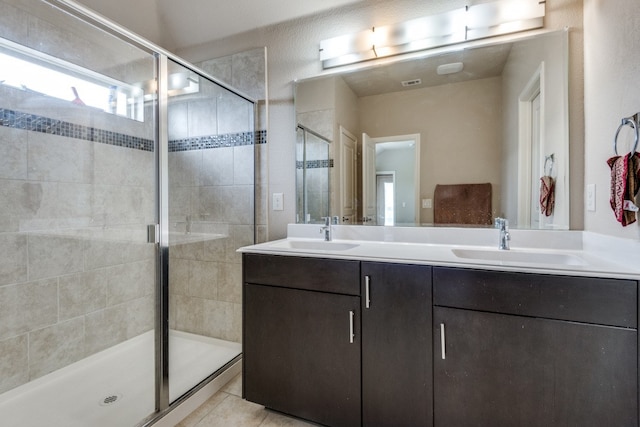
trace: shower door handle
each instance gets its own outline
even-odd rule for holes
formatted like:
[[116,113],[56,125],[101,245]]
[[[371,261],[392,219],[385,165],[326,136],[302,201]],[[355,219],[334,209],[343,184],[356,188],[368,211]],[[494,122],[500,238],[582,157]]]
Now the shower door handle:
[[147,227],[147,242],[152,244],[156,244],[159,243],[159,225],[157,224],[149,224]]

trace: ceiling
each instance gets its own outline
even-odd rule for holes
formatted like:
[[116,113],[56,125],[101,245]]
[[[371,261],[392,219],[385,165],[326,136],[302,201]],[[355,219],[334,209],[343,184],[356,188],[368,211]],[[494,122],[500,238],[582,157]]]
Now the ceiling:
[[179,0],[108,0],[77,0],[77,1],[136,33],[169,50],[175,50],[198,45],[253,29],[276,24],[365,0]]
[[[340,75],[358,97],[378,95],[385,93],[396,92],[465,81],[500,76],[508,58],[512,45],[511,43],[500,44],[455,51],[439,55],[403,61],[393,62],[387,65],[371,67]],[[460,73],[445,75],[438,75],[436,70],[439,65],[447,64],[461,62],[465,65]],[[402,85],[402,81],[409,81],[419,79],[422,83],[406,87]]]

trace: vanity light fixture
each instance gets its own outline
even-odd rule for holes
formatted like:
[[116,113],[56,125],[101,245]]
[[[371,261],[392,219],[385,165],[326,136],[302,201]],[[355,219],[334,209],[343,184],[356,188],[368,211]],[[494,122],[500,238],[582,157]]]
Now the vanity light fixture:
[[469,6],[440,14],[415,19],[392,25],[377,27],[355,33],[327,39],[320,42],[320,58],[324,69],[385,57],[424,50],[490,37],[544,27],[545,0],[500,0],[493,2]]

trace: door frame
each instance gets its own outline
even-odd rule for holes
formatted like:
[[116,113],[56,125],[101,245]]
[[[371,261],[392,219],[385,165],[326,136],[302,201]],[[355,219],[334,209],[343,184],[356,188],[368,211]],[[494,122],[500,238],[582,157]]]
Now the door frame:
[[521,92],[518,98],[518,186],[517,191],[518,197],[517,222],[518,226],[531,226],[531,207],[533,171],[531,169],[533,121],[532,123],[533,100],[539,95],[540,107],[540,118],[539,128],[540,150],[542,154],[545,143],[545,90],[545,65],[543,60]]

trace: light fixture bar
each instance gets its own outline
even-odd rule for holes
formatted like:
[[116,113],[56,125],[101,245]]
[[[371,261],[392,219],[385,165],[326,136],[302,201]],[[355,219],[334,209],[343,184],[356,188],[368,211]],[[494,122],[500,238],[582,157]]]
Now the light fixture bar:
[[460,8],[444,13],[415,19],[392,25],[378,27],[352,34],[327,39],[320,42],[320,59],[325,69],[379,58],[424,50],[484,38],[544,27],[545,2],[538,0],[501,0],[498,1]]

